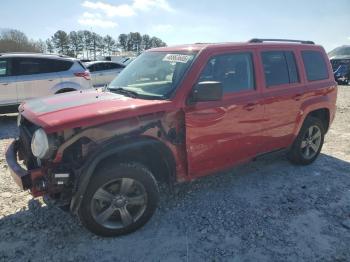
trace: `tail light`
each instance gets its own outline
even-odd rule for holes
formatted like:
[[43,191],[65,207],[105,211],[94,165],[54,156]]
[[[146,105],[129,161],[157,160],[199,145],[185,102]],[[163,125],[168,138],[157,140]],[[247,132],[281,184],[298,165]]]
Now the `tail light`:
[[86,71],[82,72],[77,72],[73,74],[77,77],[82,77],[87,80],[91,80],[91,76],[89,71]]

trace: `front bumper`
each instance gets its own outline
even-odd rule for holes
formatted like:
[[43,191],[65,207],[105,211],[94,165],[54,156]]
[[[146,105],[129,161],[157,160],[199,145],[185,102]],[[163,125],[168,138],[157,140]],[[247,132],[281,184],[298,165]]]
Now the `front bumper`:
[[9,170],[12,177],[16,183],[22,190],[26,190],[30,189],[32,195],[35,197],[41,196],[45,194],[45,190],[43,186],[42,180],[46,172],[42,169],[34,169],[29,171],[23,168],[18,162],[17,157],[19,149],[19,141],[14,139],[7,148],[5,155]]
[[19,143],[18,140],[13,140],[9,145],[6,150],[6,154],[5,155],[9,170],[12,177],[16,183],[22,190],[26,190],[31,188],[32,186],[32,182],[30,172],[21,167],[17,160],[17,154],[19,146],[18,147]]

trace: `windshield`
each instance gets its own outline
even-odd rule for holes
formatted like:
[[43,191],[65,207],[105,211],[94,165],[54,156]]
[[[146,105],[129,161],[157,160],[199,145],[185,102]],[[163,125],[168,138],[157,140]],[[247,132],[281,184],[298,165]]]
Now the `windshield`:
[[126,67],[111,83],[107,88],[111,91],[119,91],[117,90],[129,91],[137,96],[148,97],[159,99],[166,99],[170,96],[182,79],[185,73],[192,63],[196,54],[192,52],[190,53],[150,52],[145,52]]

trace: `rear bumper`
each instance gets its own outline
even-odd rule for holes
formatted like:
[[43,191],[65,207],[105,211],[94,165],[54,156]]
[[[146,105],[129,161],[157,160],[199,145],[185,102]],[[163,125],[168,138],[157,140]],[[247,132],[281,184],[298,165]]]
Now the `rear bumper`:
[[12,177],[16,183],[22,190],[26,190],[31,188],[32,186],[32,182],[30,173],[28,171],[21,167],[17,160],[18,144],[19,144],[18,140],[13,140],[9,145],[6,150],[6,151],[5,155],[9,170]]

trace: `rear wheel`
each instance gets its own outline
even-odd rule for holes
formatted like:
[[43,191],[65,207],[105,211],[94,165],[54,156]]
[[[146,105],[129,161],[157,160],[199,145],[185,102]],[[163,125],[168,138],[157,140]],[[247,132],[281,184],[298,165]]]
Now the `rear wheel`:
[[143,166],[135,163],[121,164],[111,166],[107,166],[101,169],[95,174],[91,180],[79,211],[79,216],[83,224],[93,233],[103,236],[116,236],[133,232],[145,224],[152,216],[157,206],[159,195],[158,186],[151,172]]
[[322,148],[324,140],[324,136],[325,132],[324,127],[321,121],[317,118],[312,117],[308,117],[305,121],[288,154],[288,158],[292,163],[302,165],[306,165],[312,163],[316,159],[320,152]]

